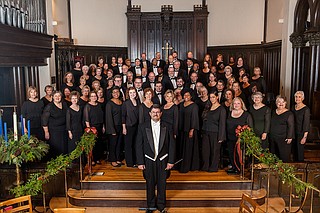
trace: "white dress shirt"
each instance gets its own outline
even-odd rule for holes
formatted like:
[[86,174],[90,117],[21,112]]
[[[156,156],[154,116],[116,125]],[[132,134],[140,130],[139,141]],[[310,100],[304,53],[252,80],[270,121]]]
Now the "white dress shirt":
[[154,159],[155,161],[158,155],[159,151],[160,134],[160,121],[156,122],[155,123],[152,119],[151,121],[151,125],[153,137],[154,143],[155,156]]

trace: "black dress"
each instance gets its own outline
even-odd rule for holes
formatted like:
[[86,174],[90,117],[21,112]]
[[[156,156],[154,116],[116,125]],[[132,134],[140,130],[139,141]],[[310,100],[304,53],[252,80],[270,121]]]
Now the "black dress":
[[50,103],[53,101],[49,101],[45,96],[41,98],[42,102],[43,100],[44,106],[45,107]]
[[46,126],[48,127],[49,135],[49,139],[48,144],[49,142],[50,148],[49,154],[51,157],[55,157],[62,154],[67,154],[67,142],[66,119],[66,113],[68,108],[66,104],[67,103],[62,102],[62,109],[58,108],[54,103],[51,103],[46,106],[43,112],[42,119],[42,126]]
[[263,76],[258,77],[260,78],[254,80],[252,79],[251,78],[251,83],[255,82],[257,86],[258,91],[259,91],[264,94],[268,93],[267,92],[267,85],[265,80]]
[[166,125],[169,129],[169,130],[172,134],[177,136],[178,135],[179,115],[179,111],[178,106],[174,104],[168,109],[164,109],[166,108],[162,107],[162,112],[161,121],[166,124]]
[[[270,129],[271,117],[271,110],[269,107],[265,106],[262,107],[258,109],[255,109],[252,104],[249,109],[250,114],[251,113],[253,121],[253,129],[256,135],[261,138],[261,136],[264,132],[265,133],[269,134]],[[267,136],[266,140],[262,140],[261,143],[263,149],[265,149],[269,148],[268,138]]]
[[83,133],[83,126],[82,117],[83,112],[80,106],[78,111],[76,111],[69,107],[67,111],[66,118],[66,125],[67,131],[71,131],[72,135],[72,139],[69,138],[68,143],[68,153],[71,153],[76,147],[76,142],[79,142]]
[[37,102],[33,102],[33,101],[28,100],[24,102],[21,109],[21,113],[26,122],[25,125],[27,128],[27,121],[30,120],[30,130],[30,134],[35,136],[40,140],[45,140],[44,136],[44,132],[41,123],[41,118],[44,107],[44,105],[43,101],[39,100]]
[[146,122],[151,120],[150,114],[149,114],[151,110],[151,107],[149,108],[143,103],[139,105],[139,124]]
[[103,147],[103,127],[104,119],[103,115],[104,115],[100,105],[99,104],[95,105],[92,105],[89,103],[88,102],[84,108],[83,113],[84,120],[85,122],[89,122],[90,126],[90,127],[94,127],[97,129],[98,133],[97,139],[95,145],[93,149],[93,155],[94,161],[97,161],[101,159],[104,150]]
[[76,85],[77,87],[80,83],[80,78],[83,74],[81,68],[80,70],[76,70],[74,69],[70,72],[73,74],[74,78],[75,87]]
[[214,172],[218,171],[220,156],[221,143],[218,141],[226,141],[226,111],[224,107],[220,105],[219,107],[214,110],[211,110],[206,113],[203,119],[202,134],[202,158],[203,164],[201,169],[205,171]]
[[[182,160],[181,164],[180,173],[186,173],[192,170],[199,170],[200,165],[199,152],[198,135],[199,125],[198,108],[197,104],[193,103],[185,107],[183,101],[180,105],[179,120],[179,130],[181,135],[179,147],[183,149],[181,150],[183,162]],[[192,138],[189,138],[189,130],[194,129]]]
[[304,161],[304,144],[301,144],[300,142],[304,136],[304,133],[310,131],[310,109],[306,106],[298,110],[295,109],[295,106],[293,106],[292,109],[293,115],[294,113],[295,123],[295,136],[294,147],[295,155],[294,153],[295,159],[294,157],[295,161],[302,162]]
[[229,154],[229,159],[233,169],[235,170],[240,169],[236,166],[236,162],[240,166],[238,156],[236,159],[234,158],[235,146],[238,139],[238,138],[235,131],[238,126],[249,125],[251,128],[253,125],[253,121],[251,116],[249,112],[244,111],[240,117],[236,118],[232,117],[232,115],[230,111],[226,122],[227,130],[227,143]]
[[118,105],[111,100],[107,103],[106,107],[105,112],[106,134],[109,135],[109,161],[112,162],[121,161],[121,155],[120,157],[121,152],[122,138],[122,114],[121,107],[122,109],[122,104]]
[[290,162],[290,159],[292,143],[289,144],[284,140],[289,139],[294,139],[294,116],[292,112],[288,110],[288,111],[285,112],[279,115],[274,111],[272,112],[271,119],[270,137],[271,141],[270,145],[271,151],[271,152],[275,154],[284,162]]
[[136,163],[135,149],[136,141],[137,129],[139,121],[139,103],[137,99],[137,104],[135,107],[132,102],[129,98],[122,105],[122,124],[125,124],[127,132],[127,133],[124,137],[125,157],[127,166],[130,167],[134,166]]

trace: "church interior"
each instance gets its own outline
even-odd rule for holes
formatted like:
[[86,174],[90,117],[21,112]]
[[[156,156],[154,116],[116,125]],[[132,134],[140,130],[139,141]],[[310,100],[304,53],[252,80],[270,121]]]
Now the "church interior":
[[[161,106],[161,122],[171,116],[166,126],[176,144],[172,171],[166,171],[166,210],[158,208],[159,212],[216,213],[235,212],[320,212],[320,0],[85,0],[0,0],[0,204],[0,212],[113,212],[158,212],[147,204],[146,183],[147,176],[138,163],[138,143],[136,139],[142,123],[153,122],[152,113],[154,105]],[[219,116],[218,132],[211,131],[210,113],[221,107],[224,112]],[[172,115],[165,112],[169,103],[176,107]],[[267,112],[254,112],[257,105],[265,107]],[[266,127],[258,131],[258,117]],[[31,109],[33,100],[42,102]],[[236,116],[239,101],[241,115]],[[133,116],[136,124],[129,124]],[[77,118],[76,112],[81,112],[81,118]],[[219,83],[223,84],[223,90],[218,88]],[[155,159],[159,158],[156,146]],[[249,116],[239,122],[244,114]],[[247,132],[252,138],[244,138]],[[144,152],[143,157],[152,159]],[[134,99],[129,95],[134,90]],[[205,166],[207,161],[215,163]],[[66,107],[63,115],[59,112]],[[88,143],[96,143],[94,148]],[[194,108],[187,110],[191,104]],[[156,133],[150,135],[155,139]]]

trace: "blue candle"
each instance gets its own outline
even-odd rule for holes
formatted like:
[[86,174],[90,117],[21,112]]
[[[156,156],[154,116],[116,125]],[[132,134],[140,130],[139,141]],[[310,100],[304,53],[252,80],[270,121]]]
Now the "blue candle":
[[3,132],[2,121],[2,117],[0,117],[0,137],[3,136]]
[[5,121],[4,126],[4,139],[7,147],[8,143],[8,139],[7,128],[7,124]]
[[28,139],[30,139],[30,131],[31,133],[30,124],[30,120],[28,120],[27,123],[28,135]]
[[23,120],[23,116],[22,114],[20,118],[21,122],[21,134],[23,137],[24,133],[24,127]]

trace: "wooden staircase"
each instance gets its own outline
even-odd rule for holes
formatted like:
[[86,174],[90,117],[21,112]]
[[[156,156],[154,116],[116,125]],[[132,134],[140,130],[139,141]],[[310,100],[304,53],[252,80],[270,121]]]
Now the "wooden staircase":
[[[186,174],[182,174],[177,171],[171,171],[171,175],[167,182],[167,207],[238,207],[243,193],[251,195],[260,205],[264,204],[266,193],[265,189],[259,190],[251,191],[252,181],[247,179],[243,180],[237,175],[228,175],[223,169],[216,173],[211,173],[198,171],[190,172]],[[93,172],[105,172],[100,176],[86,177],[82,182],[82,190],[70,189],[68,191],[69,202],[74,206],[95,207],[146,207],[146,199],[145,180],[143,179],[141,171],[135,168],[127,168],[123,166],[120,168],[114,168],[107,164],[103,164],[95,167]]]

